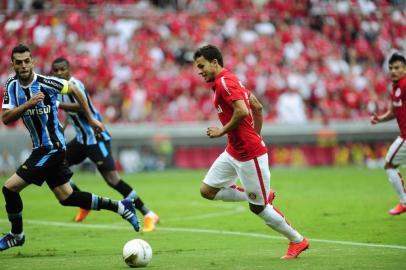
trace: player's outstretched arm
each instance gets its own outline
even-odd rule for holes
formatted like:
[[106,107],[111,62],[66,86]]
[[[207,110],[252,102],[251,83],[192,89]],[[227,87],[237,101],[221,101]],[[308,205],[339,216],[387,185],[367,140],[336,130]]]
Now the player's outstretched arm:
[[104,128],[103,124],[93,117],[90,110],[85,98],[78,88],[73,84],[69,82],[68,92],[66,93],[72,93],[77,101],[78,101],[79,105],[83,110],[85,116],[89,123],[92,127],[94,131],[98,134],[102,132]]
[[384,114],[380,115],[375,114],[375,112],[370,118],[370,123],[374,125],[383,122],[389,121],[395,118],[394,111],[393,113],[393,108],[391,105],[390,107]]
[[3,110],[2,118],[3,124],[7,125],[17,120],[21,117],[22,117],[26,110],[35,107],[37,103],[43,100],[45,96],[41,91],[33,96],[25,103],[17,107],[11,109],[7,109]]
[[254,123],[254,128],[256,132],[260,135],[261,133],[263,122],[263,116],[262,112],[263,106],[253,94],[251,94],[249,100],[250,105],[252,113],[252,115]]

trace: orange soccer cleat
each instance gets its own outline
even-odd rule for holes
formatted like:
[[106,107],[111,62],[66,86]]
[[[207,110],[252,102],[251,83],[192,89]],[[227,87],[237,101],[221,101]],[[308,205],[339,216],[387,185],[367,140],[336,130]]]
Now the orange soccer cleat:
[[82,209],[84,208],[79,208],[79,213],[76,215],[75,220],[76,222],[80,222],[84,220],[87,216],[89,214],[90,210]]
[[159,217],[157,215],[153,214],[152,215],[148,215],[144,216],[144,221],[143,232],[150,232],[154,230],[155,230],[156,226],[159,222]]
[[294,259],[298,257],[300,253],[304,251],[309,248],[309,242],[305,237],[301,243],[289,243],[287,254],[280,258],[283,259]]
[[394,208],[389,210],[389,214],[392,215],[399,215],[405,212],[406,212],[406,206],[404,206],[401,202],[397,204]]

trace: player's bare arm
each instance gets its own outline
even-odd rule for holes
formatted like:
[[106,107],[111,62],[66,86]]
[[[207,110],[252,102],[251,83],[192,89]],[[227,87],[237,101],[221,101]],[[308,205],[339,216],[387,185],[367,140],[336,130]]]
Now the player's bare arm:
[[78,88],[73,84],[69,83],[68,93],[72,93],[79,104],[83,109],[84,114],[89,123],[92,127],[94,131],[98,134],[102,132],[104,128],[103,124],[93,117],[90,110],[85,98]]
[[68,111],[82,113],[84,112],[83,108],[77,103],[67,103],[61,102],[58,107],[63,110]]
[[26,110],[35,107],[36,104],[44,99],[44,95],[41,91],[33,96],[25,103],[20,106],[16,107],[17,108],[3,110],[2,119],[3,123],[6,125],[16,121],[17,120],[21,117],[22,117]]
[[252,113],[252,115],[254,123],[254,127],[255,131],[259,134],[261,134],[262,127],[263,123],[263,116],[262,112],[263,106],[253,94],[250,95],[249,101]]
[[389,109],[383,114],[381,115],[377,115],[375,112],[370,118],[370,123],[374,125],[383,122],[389,121],[395,118],[395,113],[394,115],[392,104]]
[[207,130],[207,135],[211,138],[215,138],[220,137],[226,134],[234,129],[240,124],[243,119],[249,115],[249,112],[247,107],[243,100],[237,100],[232,103],[233,110],[233,114],[231,119],[223,128],[209,127]]

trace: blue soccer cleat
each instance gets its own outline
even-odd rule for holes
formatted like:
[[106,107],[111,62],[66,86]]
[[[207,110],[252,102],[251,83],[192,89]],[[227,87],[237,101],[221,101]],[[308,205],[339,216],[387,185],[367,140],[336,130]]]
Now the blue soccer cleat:
[[14,236],[10,233],[5,234],[0,240],[0,251],[3,251],[12,247],[18,246],[22,246],[24,244],[25,240],[25,236],[21,237],[23,238],[19,240]]
[[119,201],[123,204],[124,208],[124,211],[122,215],[123,218],[129,221],[136,231],[138,232],[140,228],[139,223],[137,217],[135,213],[135,209],[133,205],[132,200],[128,199],[123,199],[125,200]]

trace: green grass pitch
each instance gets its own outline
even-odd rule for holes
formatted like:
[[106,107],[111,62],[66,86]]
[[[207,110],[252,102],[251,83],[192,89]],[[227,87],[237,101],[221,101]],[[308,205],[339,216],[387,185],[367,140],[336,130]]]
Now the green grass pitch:
[[[60,207],[45,184],[42,188],[32,186],[23,191],[26,244],[22,247],[14,248],[0,253],[0,269],[58,270],[67,269],[128,269],[121,257],[123,244],[130,239],[141,238],[149,242],[153,250],[153,259],[146,269],[185,270],[299,269],[303,270],[350,269],[406,269],[406,215],[393,217],[386,212],[397,203],[397,198],[388,181],[384,170],[371,170],[355,167],[334,168],[272,169],[271,187],[278,193],[273,204],[284,213],[290,223],[310,240],[310,248],[296,260],[285,261],[278,258],[285,254],[288,242],[266,226],[261,219],[250,213],[246,203],[229,203],[208,201],[200,198],[199,191],[200,182],[206,171],[171,171],[123,175],[124,179],[134,187],[149,207],[160,215],[161,221],[155,233],[135,233],[129,224],[111,212],[92,212],[83,223],[77,224],[72,221],[77,209]],[[73,178],[84,190],[119,199],[119,195],[105,184],[99,175],[76,173]],[[9,226],[2,198],[0,204],[0,232],[8,232]]]

